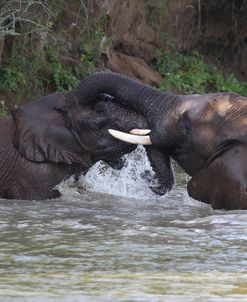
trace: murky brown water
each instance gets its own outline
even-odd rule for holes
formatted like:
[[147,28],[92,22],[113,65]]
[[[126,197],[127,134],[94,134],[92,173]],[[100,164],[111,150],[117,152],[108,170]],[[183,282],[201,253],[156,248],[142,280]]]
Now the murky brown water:
[[[0,301],[52,302],[57,301],[81,302],[90,301],[145,301],[149,302],[164,301],[247,301],[247,211],[213,211],[210,207],[189,198],[185,188],[185,176],[177,171],[178,182],[175,190],[165,197],[161,198],[154,196],[143,184],[138,174],[147,164],[140,150],[128,160],[129,166],[119,174],[99,163],[81,182],[79,187],[67,182],[60,188],[65,194],[60,200],[40,202],[0,200]],[[137,157],[140,165],[136,166]]]

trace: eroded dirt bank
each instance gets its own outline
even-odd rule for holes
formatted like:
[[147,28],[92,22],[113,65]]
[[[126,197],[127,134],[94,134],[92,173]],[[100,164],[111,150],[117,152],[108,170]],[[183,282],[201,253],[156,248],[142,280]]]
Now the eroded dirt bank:
[[[31,98],[59,89],[69,89],[76,84],[76,80],[89,71],[104,68],[119,72],[157,86],[161,80],[161,75],[154,69],[153,65],[157,59],[158,49],[173,50],[185,54],[189,54],[196,50],[203,54],[207,62],[211,63],[226,71],[232,70],[240,80],[247,81],[247,0],[241,0],[105,0],[61,1],[57,2],[51,0],[49,5],[36,6],[32,3],[27,11],[24,0],[4,0],[0,7],[0,76],[0,98],[6,102],[8,108],[12,108]],[[64,80],[62,76],[65,70],[69,70]],[[5,18],[8,11],[14,13]],[[23,10],[20,16],[18,9]]]

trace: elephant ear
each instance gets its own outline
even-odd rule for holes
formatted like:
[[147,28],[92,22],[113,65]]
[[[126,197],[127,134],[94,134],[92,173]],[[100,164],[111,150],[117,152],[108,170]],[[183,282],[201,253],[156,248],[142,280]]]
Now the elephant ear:
[[188,194],[195,199],[208,203],[215,209],[225,209],[229,210],[238,209],[247,209],[247,160],[246,156],[247,152],[247,147],[243,144],[238,144],[221,154],[212,160],[209,165],[208,165],[192,178],[188,184]]
[[76,136],[66,125],[65,112],[57,107],[66,100],[63,93],[55,93],[32,102],[25,105],[20,109],[15,110],[12,115],[16,128],[13,137],[14,146],[18,149],[22,156],[31,161],[40,162],[48,161],[50,162],[70,164],[75,163],[81,164],[86,167],[90,166],[90,153],[85,145],[84,146],[76,140]]

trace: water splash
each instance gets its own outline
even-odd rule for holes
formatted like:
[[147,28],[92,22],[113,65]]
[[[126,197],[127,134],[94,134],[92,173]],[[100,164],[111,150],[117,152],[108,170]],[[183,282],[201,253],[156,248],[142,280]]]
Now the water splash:
[[[152,169],[145,150],[143,146],[138,146],[136,150],[124,157],[126,163],[123,169],[119,170],[114,170],[106,164],[102,162],[99,162],[91,168],[85,176],[81,177],[79,183],[79,187],[84,190],[106,194],[108,194],[140,200],[150,200],[161,201],[163,205],[168,207],[187,206],[197,207],[201,209],[208,206],[189,197],[186,189],[186,185],[188,176],[176,165],[176,175],[177,183],[174,189],[163,196],[159,196],[152,192],[152,191],[149,187],[153,186],[154,187],[159,185],[157,180],[154,177],[155,173]],[[141,176],[145,171],[149,171],[149,178],[154,179],[153,181],[147,181]]]
[[176,167],[176,174],[177,184],[175,189],[163,196],[159,196],[153,193],[149,187],[159,185],[155,180],[151,182],[146,180],[141,176],[145,171],[149,171],[149,178],[154,178],[154,173],[147,157],[145,149],[141,146],[138,146],[136,150],[129,154],[124,156],[125,166],[120,170],[115,170],[105,163],[101,161],[97,162],[88,172],[88,173],[80,178],[78,182],[75,183],[73,177],[60,184],[57,188],[65,198],[68,196],[73,197],[73,199],[81,198],[82,194],[86,192],[94,192],[122,197],[135,198],[133,199],[151,200],[149,199],[161,200],[168,205],[177,205],[184,204],[185,200],[187,205],[195,205],[196,202],[188,196],[186,189],[186,174]]
[[[154,173],[151,167],[146,154],[145,149],[140,145],[135,151],[130,154],[124,156],[125,162],[123,169],[119,170],[115,170],[113,169],[103,162],[99,162],[94,165],[88,172],[85,176],[82,176],[79,182],[79,186],[84,189],[91,191],[110,194],[121,196],[126,196],[134,198],[144,199],[157,198],[157,197],[149,188],[145,180],[141,176],[146,170],[150,171],[150,176],[153,177]],[[157,185],[154,181],[151,185]]]

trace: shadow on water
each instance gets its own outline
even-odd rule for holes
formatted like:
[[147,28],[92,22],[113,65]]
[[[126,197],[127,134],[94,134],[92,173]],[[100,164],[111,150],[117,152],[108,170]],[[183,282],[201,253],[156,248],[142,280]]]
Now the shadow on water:
[[50,201],[18,201],[0,200],[0,301],[52,302],[57,301],[118,301],[234,301],[239,300],[244,301],[247,297],[247,211],[214,211],[209,206],[193,200],[188,197],[186,190],[186,175],[176,170],[177,182],[176,188],[166,196],[161,198],[154,195],[148,188],[140,176],[141,171],[150,168],[142,148],[127,157],[127,164],[123,171],[114,171],[100,162],[76,185],[70,180],[59,186],[64,195],[59,199]]

